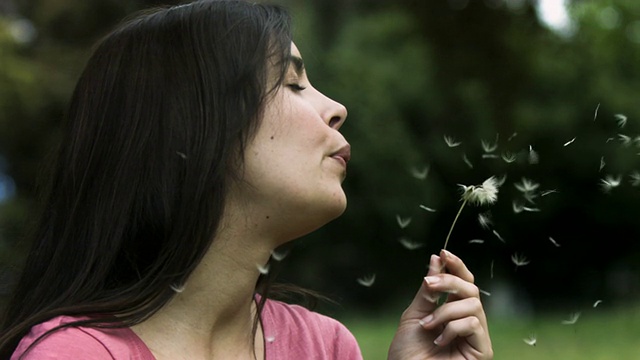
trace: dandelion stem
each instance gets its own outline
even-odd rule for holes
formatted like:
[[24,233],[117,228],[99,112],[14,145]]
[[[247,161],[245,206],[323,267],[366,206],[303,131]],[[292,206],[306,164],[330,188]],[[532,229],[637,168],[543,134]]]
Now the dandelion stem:
[[467,200],[465,199],[462,204],[450,228],[448,235],[447,235],[443,249],[446,250],[448,242],[454,227],[463,209],[467,202]]

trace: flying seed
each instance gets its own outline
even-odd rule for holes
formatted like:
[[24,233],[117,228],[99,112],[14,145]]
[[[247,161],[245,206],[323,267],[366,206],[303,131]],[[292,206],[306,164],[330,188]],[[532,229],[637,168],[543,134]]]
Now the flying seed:
[[184,291],[185,287],[184,285],[180,286],[176,285],[178,284],[174,284],[170,286],[171,290],[172,290],[177,293],[182,293]]
[[509,136],[507,140],[507,141],[511,141],[512,139],[518,135],[517,132],[515,132]]
[[484,159],[498,159],[499,157],[499,155],[487,153],[484,154],[483,153],[481,157]]
[[507,163],[510,163],[515,162],[515,161],[517,158],[516,154],[515,154],[508,151],[501,155],[502,159]]
[[496,230],[492,230],[492,232],[501,242],[506,243],[506,242],[500,235]]
[[274,250],[272,250],[271,253],[272,258],[277,261],[282,261],[288,254],[289,253],[285,251],[281,252],[277,252]]
[[571,325],[575,324],[578,320],[581,314],[580,312],[570,313],[569,319],[565,320],[564,319],[561,323],[564,325]]
[[564,144],[563,146],[565,147],[573,143],[576,139],[576,137],[574,137],[574,138],[570,140],[565,143]]
[[461,145],[461,142],[456,141],[454,138],[446,135],[444,135],[444,139],[448,147],[452,148]]
[[491,143],[487,141],[483,140],[481,140],[481,145],[485,153],[490,153],[494,152],[497,148],[498,144],[497,145],[498,137],[497,135],[494,143]]
[[487,291],[480,289],[478,289],[480,293],[481,293],[487,296],[491,296],[491,293]]
[[489,213],[487,211],[486,213],[482,213],[478,214],[478,221],[480,225],[483,229],[490,229],[488,228],[492,225],[492,221]]
[[275,336],[268,336],[264,338],[266,339],[265,340],[269,343],[273,343],[275,340]]
[[429,166],[425,166],[422,170],[419,170],[416,168],[415,167],[411,169],[411,175],[415,178],[419,180],[425,180],[429,172]]
[[177,151],[176,150],[176,154],[181,157],[181,158],[186,160],[187,159],[187,155],[181,152]]
[[370,287],[374,284],[376,277],[375,273],[370,275],[367,275],[357,279],[357,282],[361,285],[366,287]]
[[470,169],[473,169],[473,165],[469,160],[466,155],[467,154],[463,154],[463,160],[467,165]]
[[398,240],[402,245],[404,247],[409,250],[415,250],[420,248],[424,246],[424,244],[412,241],[412,240],[406,237],[403,237]]
[[631,182],[630,180],[631,185],[635,187],[640,186],[640,172],[639,172],[636,170],[635,170],[630,174]]
[[555,189],[550,189],[552,190],[546,190],[542,192],[541,193],[540,195],[541,197],[546,196],[553,193],[557,193],[559,192]]
[[490,278],[493,279],[494,275],[494,260],[492,260],[490,266]]
[[528,160],[530,164],[538,164],[539,162],[539,156],[537,152],[533,149],[531,145],[529,147],[529,151]]
[[600,160],[599,172],[600,171],[606,166],[604,165],[606,165],[604,160],[604,156],[602,156]]
[[614,116],[616,119],[618,126],[621,128],[625,126],[627,122],[627,116],[626,116],[622,114],[615,114]]
[[436,209],[431,208],[424,205],[419,205],[420,208],[426,211],[431,212],[436,212]]
[[596,308],[601,302],[602,304],[602,300],[598,300],[594,302],[593,307],[594,308]]
[[618,134],[618,139],[622,144],[623,146],[628,147],[631,145],[633,140],[632,139],[630,136],[623,134]]
[[400,215],[396,215],[396,219],[399,226],[402,229],[406,228],[410,223],[411,223],[412,219],[411,217],[406,218],[402,218]]
[[261,265],[256,265],[257,268],[261,275],[267,275],[269,272],[270,265],[268,264],[267,264],[263,266]]
[[549,239],[552,243],[554,246],[559,247],[560,247],[560,244],[556,242],[556,241],[553,237],[549,237]]
[[480,239],[473,239],[468,242],[471,244],[483,244],[484,242],[484,240]]
[[599,108],[600,108],[600,103],[599,103],[596,108],[595,111],[593,121],[595,121],[597,117]]
[[537,338],[535,334],[533,334],[528,337],[529,338],[524,338],[523,341],[528,345],[532,346],[536,346],[537,340]]
[[516,268],[519,267],[524,266],[529,264],[530,262],[526,257],[517,253],[516,253],[511,256],[511,259],[514,264],[515,264]]

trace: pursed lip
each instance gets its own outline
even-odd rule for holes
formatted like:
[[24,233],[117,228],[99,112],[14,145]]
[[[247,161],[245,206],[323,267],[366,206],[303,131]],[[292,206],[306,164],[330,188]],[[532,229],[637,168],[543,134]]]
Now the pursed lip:
[[333,158],[342,162],[345,167],[350,160],[351,158],[351,149],[349,144],[347,144],[335,152],[330,155]]

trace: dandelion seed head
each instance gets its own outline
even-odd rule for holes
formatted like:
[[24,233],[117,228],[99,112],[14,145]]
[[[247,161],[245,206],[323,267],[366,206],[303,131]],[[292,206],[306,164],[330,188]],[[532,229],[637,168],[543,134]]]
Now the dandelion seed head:
[[495,203],[497,200],[498,189],[499,185],[498,185],[495,177],[491,176],[480,185],[470,185],[472,186],[459,185],[462,190],[462,199],[472,204],[482,205]]

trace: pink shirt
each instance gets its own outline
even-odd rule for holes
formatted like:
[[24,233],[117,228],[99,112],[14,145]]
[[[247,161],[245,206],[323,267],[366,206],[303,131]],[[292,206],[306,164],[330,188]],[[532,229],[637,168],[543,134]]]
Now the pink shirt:
[[[344,325],[336,320],[296,305],[291,305],[267,299],[261,317],[262,325],[265,341],[265,360],[298,360],[303,359],[326,360],[332,359],[347,360],[361,360],[362,356],[355,338]],[[130,328],[110,329],[96,329],[88,327],[72,327],[56,331],[45,338],[31,349],[23,359],[28,360],[78,359],[95,360],[111,359],[120,360],[156,360],[151,352],[140,338]],[[30,344],[46,331],[62,324],[71,322],[79,318],[60,316],[35,326],[31,330],[21,341],[10,360],[17,360]]]

